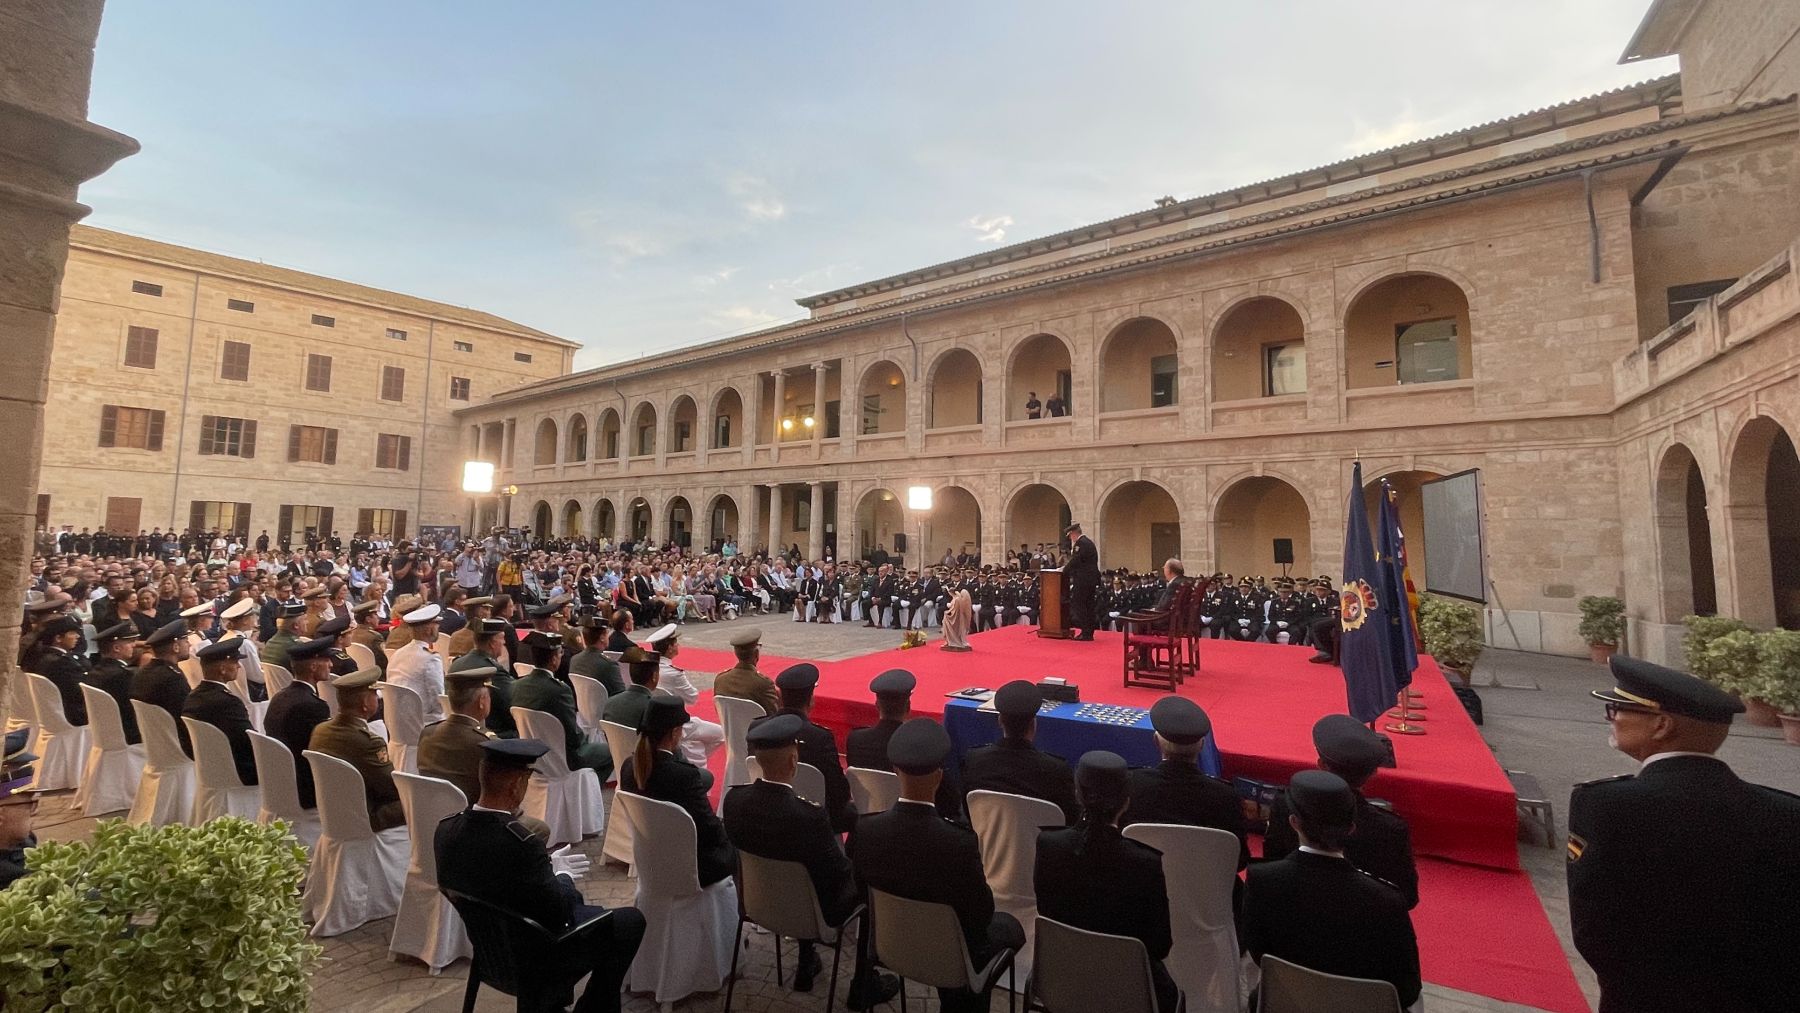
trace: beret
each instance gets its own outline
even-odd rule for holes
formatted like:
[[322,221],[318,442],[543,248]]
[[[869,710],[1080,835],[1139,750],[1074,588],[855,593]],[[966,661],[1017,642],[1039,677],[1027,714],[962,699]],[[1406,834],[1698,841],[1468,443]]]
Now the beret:
[[673,729],[682,727],[690,718],[682,699],[666,691],[653,692],[639,723],[638,732],[654,740]]
[[1119,795],[1128,792],[1128,767],[1124,759],[1116,753],[1103,750],[1093,750],[1085,753],[1079,758],[1076,774],[1076,783],[1083,793],[1100,793]]

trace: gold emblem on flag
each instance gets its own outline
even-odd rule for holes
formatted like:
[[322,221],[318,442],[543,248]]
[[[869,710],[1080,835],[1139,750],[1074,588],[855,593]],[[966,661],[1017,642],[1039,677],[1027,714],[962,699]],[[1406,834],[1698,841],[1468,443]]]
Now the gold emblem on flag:
[[1374,590],[1366,580],[1359,580],[1344,583],[1340,595],[1341,629],[1345,632],[1357,630],[1366,622],[1370,612],[1378,607],[1378,601]]

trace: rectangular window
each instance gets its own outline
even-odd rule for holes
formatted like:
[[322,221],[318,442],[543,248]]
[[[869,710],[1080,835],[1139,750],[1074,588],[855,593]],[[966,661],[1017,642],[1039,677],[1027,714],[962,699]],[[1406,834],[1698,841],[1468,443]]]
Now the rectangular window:
[[308,354],[306,362],[305,388],[312,391],[329,392],[331,384],[332,358],[326,355]]
[[1459,379],[1459,355],[1457,322],[1453,319],[1439,319],[1396,325],[1396,350],[1397,382],[1403,384],[1445,381]]
[[643,425],[638,427],[636,446],[636,456],[646,456],[654,454],[654,439],[655,427],[651,425]]
[[165,413],[160,410],[104,404],[98,443],[99,447],[111,447],[157,451],[162,449]]
[[139,530],[142,504],[142,499],[138,497],[109,497],[105,501],[105,526],[109,532],[128,534],[132,531]]
[[235,299],[227,299],[227,308],[230,310],[249,313],[254,313],[254,303],[250,301]]
[[334,508],[327,506],[299,505],[284,504],[279,508],[278,533],[296,547],[311,543],[328,535],[334,530]]
[[1732,286],[1738,279],[1732,278],[1671,287],[1667,291],[1668,323],[1673,325],[1689,315],[1706,300]]
[[338,430],[332,428],[291,425],[287,461],[334,464],[336,460]]
[[249,376],[251,345],[247,342],[227,340],[222,343],[220,358],[220,379],[236,381],[248,381]]
[[618,451],[619,435],[617,429],[613,428],[605,431],[603,442],[605,449],[604,459],[616,459],[619,455]]
[[690,444],[691,436],[691,423],[687,421],[678,421],[675,425],[675,451],[680,452],[692,449]]
[[1304,393],[1306,386],[1305,353],[1303,344],[1299,343],[1264,346],[1265,381],[1263,390],[1266,396]]
[[1153,357],[1150,364],[1151,370],[1151,407],[1167,407],[1176,404],[1178,399],[1177,378],[1177,357],[1171,354]]
[[163,285],[134,279],[132,286],[133,293],[159,297],[163,295]]
[[471,342],[463,341],[453,341],[454,351],[468,353],[473,351],[473,346]]
[[363,508],[358,513],[358,531],[373,535],[379,535],[391,538],[400,538],[405,536],[407,511],[401,510]]
[[515,352],[513,357],[516,362],[525,363],[531,363],[533,359],[532,353],[520,352]]
[[157,329],[139,326],[129,326],[128,331],[124,365],[132,367],[154,369],[156,364],[157,348],[159,333]]
[[222,501],[191,501],[189,523],[190,529],[201,532],[210,532],[216,530],[222,533],[230,532],[242,537],[248,536],[250,521],[250,504]]
[[402,341],[407,340],[407,331],[395,328],[387,328],[385,332],[386,336],[390,339]]
[[715,419],[714,449],[725,448],[731,446],[731,416],[720,413]]
[[335,328],[335,318],[319,314],[311,314],[311,321],[312,325]]
[[382,370],[380,397],[383,400],[399,402],[404,400],[405,374],[404,368],[395,366],[384,366]]
[[458,377],[452,376],[450,380],[449,395],[450,400],[465,401],[470,400],[470,379],[465,377]]
[[202,416],[199,453],[203,455],[213,455],[254,458],[257,424],[256,420],[213,416]]
[[387,434],[378,434],[375,467],[405,471],[410,469],[410,436]]
[[829,401],[826,405],[826,412],[824,422],[825,428],[824,439],[838,439],[841,435],[841,401]]

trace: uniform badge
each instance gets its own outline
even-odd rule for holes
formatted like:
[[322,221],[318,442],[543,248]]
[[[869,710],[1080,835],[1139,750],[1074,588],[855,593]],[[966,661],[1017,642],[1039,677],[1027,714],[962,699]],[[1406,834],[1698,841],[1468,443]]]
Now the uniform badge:
[[1570,833],[1567,840],[1567,859],[1570,864],[1579,860],[1584,852],[1587,845],[1586,841],[1578,835]]
[[381,764],[390,764],[388,748],[384,745],[378,748],[377,761]]
[[1345,632],[1357,630],[1365,623],[1370,612],[1378,607],[1378,601],[1374,589],[1366,580],[1359,580],[1344,583],[1340,595],[1341,629]]

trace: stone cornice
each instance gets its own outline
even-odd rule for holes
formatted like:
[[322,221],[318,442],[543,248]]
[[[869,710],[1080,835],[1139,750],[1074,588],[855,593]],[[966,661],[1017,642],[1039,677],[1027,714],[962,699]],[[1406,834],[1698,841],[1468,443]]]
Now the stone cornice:
[[[94,178],[121,159],[137,152],[140,146],[133,138],[87,121],[62,117],[12,101],[0,100],[0,149],[44,169],[57,180],[78,182]],[[57,207],[72,220],[85,215],[88,209],[72,200],[72,189],[70,194],[45,194],[61,202]]]

